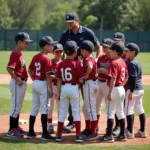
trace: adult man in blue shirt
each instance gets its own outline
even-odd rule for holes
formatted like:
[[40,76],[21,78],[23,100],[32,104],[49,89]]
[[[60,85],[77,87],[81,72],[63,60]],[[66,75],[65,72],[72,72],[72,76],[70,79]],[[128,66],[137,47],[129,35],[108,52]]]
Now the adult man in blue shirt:
[[[79,18],[77,14],[73,12],[71,13],[66,14],[65,21],[67,24],[68,29],[63,32],[60,38],[59,43],[61,43],[63,46],[66,42],[67,41],[72,40],[76,42],[79,47],[82,42],[82,41],[87,40],[91,41],[97,49],[97,52],[96,57],[98,58],[99,54],[100,56],[101,50],[99,41],[92,30],[83,26],[82,27],[79,23]],[[72,129],[74,127],[73,123],[73,119],[71,110],[69,107],[69,116],[68,118],[69,122],[67,126],[68,129]],[[77,57],[75,58],[77,61],[78,57],[78,56],[82,56],[81,53],[80,49],[78,49],[77,53]]]

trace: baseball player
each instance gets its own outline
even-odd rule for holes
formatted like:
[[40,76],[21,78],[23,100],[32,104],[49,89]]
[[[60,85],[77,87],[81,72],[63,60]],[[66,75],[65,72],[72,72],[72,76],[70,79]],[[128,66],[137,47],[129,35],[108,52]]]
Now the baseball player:
[[[80,25],[79,22],[79,18],[77,14],[73,12],[69,13],[67,13],[65,17],[65,21],[67,25],[68,29],[62,33],[61,37],[60,38],[59,43],[61,43],[64,47],[64,44],[68,41],[72,40],[76,42],[79,48],[81,44],[83,40],[89,40],[93,43],[97,50],[97,56],[96,54],[97,58],[100,54],[100,49],[101,51],[100,44],[98,38],[97,38],[92,30],[86,27]],[[69,129],[70,129],[74,128],[73,119],[72,115],[71,108],[69,108],[69,116],[68,118],[69,122],[67,126],[65,126]],[[80,47],[77,51],[77,56],[75,58],[76,61],[78,59],[78,55],[79,56],[83,55],[81,53]]]
[[80,135],[81,122],[80,121],[80,107],[79,88],[79,83],[82,83],[83,81],[84,76],[84,72],[82,67],[80,63],[74,60],[74,58],[77,54],[77,45],[75,41],[67,41],[65,45],[64,46],[64,51],[67,56],[67,58],[60,63],[58,67],[58,69],[56,73],[56,78],[58,79],[57,84],[58,88],[58,92],[60,95],[60,108],[59,113],[58,126],[56,138],[55,140],[59,142],[62,141],[62,129],[64,122],[66,116],[67,116],[69,106],[69,102],[71,105],[72,111],[74,119],[74,123],[76,128],[76,139],[75,141],[79,143],[83,142],[83,140],[81,136]]
[[[126,132],[127,138],[131,138],[138,137],[144,138],[148,136],[147,135],[145,129],[145,125],[146,119],[144,109],[142,103],[143,103],[143,99],[144,91],[142,83],[142,71],[140,63],[136,58],[136,57],[140,51],[140,50],[137,44],[133,43],[129,43],[126,47],[126,57],[129,61],[127,63],[129,75],[129,78],[127,83],[127,87],[126,104],[126,108],[125,106],[127,121],[127,130]],[[140,124],[140,129],[134,134],[133,128],[134,118],[134,109],[135,109],[139,116]]]
[[111,47],[111,57],[114,59],[110,65],[109,69],[108,70],[108,74],[110,77],[109,79],[108,77],[107,83],[109,87],[109,90],[107,100],[107,130],[105,135],[101,138],[98,140],[105,142],[114,142],[114,139],[112,131],[114,122],[114,116],[116,112],[116,114],[120,124],[120,133],[118,137],[117,136],[117,140],[122,141],[126,141],[127,139],[125,134],[124,133],[125,127],[125,123],[124,104],[125,92],[124,87],[123,87],[127,80],[128,73],[126,64],[125,63],[122,59],[121,57],[123,52],[125,48],[123,43],[119,42],[115,43],[114,42],[112,46]]
[[[116,42],[120,42],[124,44],[125,44],[125,35],[121,32],[117,32],[113,34],[113,41]],[[115,127],[113,129],[113,135],[114,135],[118,136],[120,132],[119,121],[115,113]],[[121,57],[126,63],[126,59],[125,52],[127,51],[124,50],[122,55]]]
[[7,70],[11,77],[10,84],[10,89],[12,96],[11,95],[12,103],[10,114],[10,122],[9,129],[7,135],[7,136],[22,137],[23,137],[23,130],[20,129],[18,125],[19,123],[19,117],[23,103],[24,98],[26,90],[26,83],[28,76],[27,72],[24,58],[21,52],[27,49],[29,43],[32,42],[32,41],[27,33],[23,32],[20,32],[15,35],[16,48],[12,51],[7,67]]
[[102,47],[103,51],[104,54],[99,57],[97,63],[97,68],[98,78],[98,82],[99,88],[96,101],[96,108],[97,116],[97,120],[99,123],[100,113],[101,115],[102,100],[104,99],[106,103],[107,99],[107,97],[109,88],[106,83],[106,82],[108,78],[108,69],[112,60],[113,60],[110,55],[110,48],[113,43],[113,42],[114,41],[109,38],[105,38],[102,43]]
[[[53,96],[49,101],[48,108],[48,132],[50,133],[54,133],[54,127],[52,123],[52,115],[53,111],[54,103],[56,100],[57,107],[58,117],[59,115],[59,109],[60,101],[58,99],[57,81],[56,77],[55,79],[55,74],[57,70],[58,66],[58,64],[62,61],[61,59],[63,55],[63,46],[60,44],[58,43],[54,45],[54,49],[53,52],[54,58],[52,60],[52,67],[53,72],[51,72],[51,77],[53,78],[52,82]],[[64,126],[63,128],[63,132],[66,133],[70,133],[71,131]]]
[[[96,62],[93,56],[91,55],[93,50],[94,50],[94,46],[92,42],[87,40],[86,40],[82,42],[80,47],[82,55],[83,55],[84,59],[83,63],[83,67],[85,72],[85,82],[83,86],[84,102],[83,107],[83,111],[85,118],[86,128],[82,133],[82,137],[86,140],[95,140],[98,136],[97,132],[96,134],[97,123],[96,106],[96,100],[98,89],[97,79],[96,74],[96,69],[97,67]],[[91,132],[85,133],[83,132],[87,129]]]
[[[50,73],[52,70],[52,66],[51,68],[52,63],[50,58],[49,58],[47,54],[53,52],[53,46],[56,42],[49,36],[45,36],[39,41],[39,45],[42,50],[41,52],[37,54],[33,57],[31,62],[29,66],[29,74],[32,80],[33,80],[32,87],[32,109],[30,114],[29,123],[29,131],[27,135],[27,136],[29,139],[35,137],[36,135],[35,131],[34,130],[34,125],[36,118],[40,108],[41,115],[42,131],[42,135],[41,139],[43,140],[47,140],[52,139],[54,138],[48,134],[47,127],[47,109],[48,97],[50,97],[51,98],[53,94],[52,89],[52,85]],[[49,94],[48,96],[48,87],[50,91]]]

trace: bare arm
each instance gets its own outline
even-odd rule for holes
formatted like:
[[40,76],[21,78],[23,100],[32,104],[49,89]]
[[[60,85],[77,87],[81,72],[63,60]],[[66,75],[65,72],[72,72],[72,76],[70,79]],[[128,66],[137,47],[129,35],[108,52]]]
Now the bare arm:
[[110,81],[110,85],[109,90],[108,97],[107,97],[110,102],[112,99],[111,95],[112,93],[113,88],[115,85],[116,79],[112,77]]
[[28,71],[29,75],[33,82],[33,73],[31,69],[28,69]]
[[23,84],[23,82],[17,78],[17,77],[14,73],[13,69],[12,69],[8,67],[7,66],[7,70],[11,77],[17,82],[18,86],[22,86]]
[[51,98],[53,96],[52,85],[52,79],[50,74],[46,74],[46,79],[48,83],[48,85],[50,92],[49,98]]
[[88,65],[85,73],[85,79],[87,79],[92,70],[93,66],[92,65]]
[[96,58],[98,58],[102,53],[102,46],[98,45],[97,48]]

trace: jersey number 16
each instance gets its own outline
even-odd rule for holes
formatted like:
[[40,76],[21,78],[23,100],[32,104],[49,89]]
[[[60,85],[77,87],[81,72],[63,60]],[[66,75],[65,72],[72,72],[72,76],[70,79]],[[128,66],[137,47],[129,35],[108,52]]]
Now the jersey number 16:
[[60,69],[62,78],[63,81],[68,81],[72,80],[71,68],[64,68],[66,69],[62,68]]

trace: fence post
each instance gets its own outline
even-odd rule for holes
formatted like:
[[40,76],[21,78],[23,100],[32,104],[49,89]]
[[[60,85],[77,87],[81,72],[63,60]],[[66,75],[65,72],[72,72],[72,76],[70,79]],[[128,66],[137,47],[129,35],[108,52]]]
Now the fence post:
[[6,52],[7,48],[7,30],[4,30],[4,49]]

